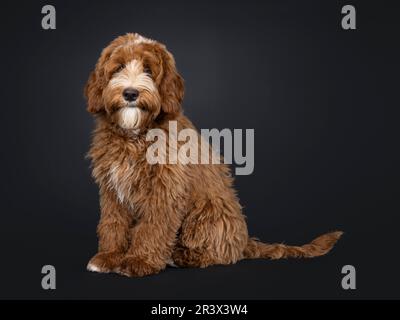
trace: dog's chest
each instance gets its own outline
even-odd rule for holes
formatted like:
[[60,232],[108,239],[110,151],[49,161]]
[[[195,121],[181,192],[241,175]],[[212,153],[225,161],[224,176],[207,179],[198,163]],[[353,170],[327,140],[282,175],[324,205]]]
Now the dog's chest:
[[130,152],[126,149],[120,152],[109,164],[106,176],[106,183],[109,188],[115,191],[119,202],[131,205],[133,205],[132,200],[135,189],[139,182],[145,163],[142,156],[136,152]]
[[133,160],[127,161],[121,162],[117,161],[112,163],[109,169],[108,174],[108,181],[109,187],[113,189],[116,193],[119,201],[122,203],[130,197],[134,183],[132,177],[134,176],[135,164]]

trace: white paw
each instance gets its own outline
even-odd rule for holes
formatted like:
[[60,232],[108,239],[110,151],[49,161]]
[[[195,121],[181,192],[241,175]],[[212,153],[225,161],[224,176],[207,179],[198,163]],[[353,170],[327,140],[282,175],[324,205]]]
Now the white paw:
[[99,268],[99,267],[92,263],[89,263],[87,266],[87,270],[93,272],[105,272],[103,271]]
[[178,267],[174,262],[172,258],[171,258],[166,262],[168,266],[178,268]]

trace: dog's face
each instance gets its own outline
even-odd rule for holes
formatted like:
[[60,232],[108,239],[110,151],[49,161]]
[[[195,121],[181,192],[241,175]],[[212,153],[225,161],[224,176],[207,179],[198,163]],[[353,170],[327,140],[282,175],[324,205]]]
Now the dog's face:
[[146,127],[158,117],[167,114],[176,114],[181,112],[181,104],[184,92],[183,80],[176,70],[175,61],[164,45],[136,34],[127,34],[112,41],[109,46],[104,49],[96,65],[95,69],[91,74],[85,88],[85,94],[88,104],[88,111],[92,113],[102,113],[111,122],[126,130],[139,130]]

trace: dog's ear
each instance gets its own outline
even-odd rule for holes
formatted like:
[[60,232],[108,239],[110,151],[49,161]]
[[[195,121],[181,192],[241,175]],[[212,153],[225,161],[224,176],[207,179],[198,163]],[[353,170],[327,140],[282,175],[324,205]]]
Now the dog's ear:
[[96,69],[90,73],[89,78],[84,89],[84,94],[87,100],[87,111],[91,113],[97,113],[101,112],[104,108],[102,100],[102,89],[100,84],[98,72],[97,71],[97,66]]
[[90,73],[89,78],[84,89],[84,94],[87,100],[87,110],[91,113],[97,113],[101,112],[105,110],[104,103],[102,97],[102,92],[106,85],[105,72],[105,67],[113,52],[116,47],[125,41],[125,36],[120,36],[114,40],[105,48],[104,48],[96,65],[94,70]]
[[181,104],[183,100],[184,92],[184,83],[183,79],[179,74],[176,68],[175,61],[171,53],[170,54],[165,48],[162,52],[162,64],[163,74],[160,85],[160,92],[162,103],[162,111],[166,113],[175,114],[181,112]]

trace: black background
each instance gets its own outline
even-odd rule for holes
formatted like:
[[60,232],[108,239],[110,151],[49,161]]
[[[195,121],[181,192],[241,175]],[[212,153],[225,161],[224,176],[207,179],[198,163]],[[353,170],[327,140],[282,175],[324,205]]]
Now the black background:
[[[226,299],[339,298],[399,298],[399,163],[399,10],[393,1],[149,1],[1,1],[1,178],[0,263],[0,298],[112,298],[135,299],[170,298]],[[85,265],[98,248],[95,232],[98,219],[98,191],[90,176],[89,162],[83,158],[89,147],[93,119],[85,110],[83,86],[101,51],[113,38],[127,32],[137,32],[165,43],[176,59],[178,67],[186,82],[185,112],[199,128],[255,128],[255,171],[251,176],[237,176],[236,184],[248,222],[250,234],[269,242],[304,243],[324,232],[339,229],[346,233],[329,255],[312,260],[244,261],[232,266],[218,266],[205,269],[168,269],[159,275],[138,279],[88,273]],[[357,30],[345,31],[340,27],[341,7],[346,4],[354,4],[357,11]],[[57,290],[45,292],[41,287],[41,267],[46,264],[55,265],[57,272]],[[41,27],[41,7],[46,4],[54,4],[57,11],[57,30],[44,31]],[[341,287],[341,267],[347,264],[355,265],[357,272],[357,290],[344,291]]]

